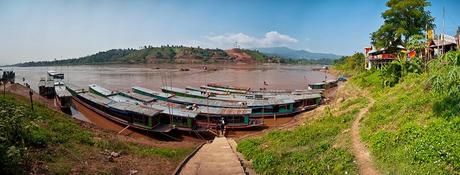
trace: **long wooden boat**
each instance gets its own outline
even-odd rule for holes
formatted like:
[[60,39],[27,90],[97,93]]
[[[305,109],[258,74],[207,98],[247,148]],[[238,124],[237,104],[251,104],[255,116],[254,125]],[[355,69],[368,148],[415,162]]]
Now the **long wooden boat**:
[[64,84],[58,83],[60,84],[55,85],[54,89],[56,94],[55,99],[56,104],[60,107],[60,109],[64,111],[65,112],[69,112],[72,102],[72,95],[66,88]]
[[224,85],[216,83],[210,83],[208,84],[207,85],[207,86],[212,87],[227,89],[236,90],[245,91],[249,91],[250,89],[251,88],[239,87],[227,85]]
[[199,92],[205,94],[210,94],[211,96],[222,95],[228,95],[229,93],[227,92],[217,91],[206,89],[207,90],[203,89],[197,88],[189,86],[188,85],[185,89],[190,91],[194,91]]
[[243,90],[229,89],[217,87],[205,86],[200,86],[201,89],[205,89],[217,91],[229,93],[236,94],[246,94],[248,91]]
[[108,98],[93,94],[94,93],[82,92],[84,93],[79,93],[75,96],[73,96],[73,99],[95,112],[104,117],[110,120],[123,125],[142,130],[150,131],[155,132],[168,132],[172,130],[171,124],[166,124],[161,122],[161,118],[157,116],[161,111],[155,109],[132,104],[128,103],[120,102],[116,102]]
[[47,71],[48,76],[53,79],[64,79],[64,75],[63,73],[59,73],[53,70],[49,70],[51,71]]
[[308,85],[311,89],[330,89],[328,88],[336,87],[338,84],[338,80],[328,80],[323,82],[317,83],[312,83]]
[[161,87],[161,88],[163,92],[173,94],[177,96],[189,97],[196,98],[200,98],[204,99],[209,97],[206,93],[202,92],[192,91],[180,88],[168,86]]
[[[220,96],[220,98],[215,97],[211,97],[208,99],[195,98],[178,96],[171,95],[167,95],[168,98],[161,98],[161,100],[174,103],[185,105],[207,106],[211,107],[222,108],[243,108],[252,110],[250,117],[279,116],[283,116],[295,114],[303,111],[309,109],[313,108],[319,105],[321,101],[321,94],[305,94],[295,95],[291,94],[285,95],[279,95],[272,97],[267,98],[263,96],[254,94],[250,95],[240,95],[232,94],[234,95]],[[143,92],[137,88],[140,93],[149,94],[147,89],[143,88]]]
[[93,93],[101,96],[106,97],[117,94],[117,92],[113,91],[107,89],[102,87],[95,84],[92,84],[87,87],[89,87],[89,91]]
[[[202,131],[211,127],[216,127],[222,118],[226,120],[229,125],[227,125],[229,129],[233,129],[248,128],[263,125],[263,122],[257,119],[250,118],[251,114],[251,109],[243,108],[220,108],[205,106],[207,107],[200,107],[187,104],[181,104],[164,101],[153,101],[149,102],[145,101],[138,101],[139,98],[146,98],[150,97],[135,92],[131,93],[125,93],[121,92],[120,94],[107,97],[115,101],[136,104],[142,103],[145,105],[162,111],[161,113],[166,116],[171,116],[171,122],[175,129],[186,131],[198,130]],[[143,96],[145,97],[138,97]]]

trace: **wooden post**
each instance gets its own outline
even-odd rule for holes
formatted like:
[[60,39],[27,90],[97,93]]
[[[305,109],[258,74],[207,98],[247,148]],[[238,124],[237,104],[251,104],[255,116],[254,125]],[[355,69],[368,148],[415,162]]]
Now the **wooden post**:
[[29,89],[29,93],[31,106],[32,111],[34,111],[33,104],[33,97],[32,99],[33,93],[31,89]]

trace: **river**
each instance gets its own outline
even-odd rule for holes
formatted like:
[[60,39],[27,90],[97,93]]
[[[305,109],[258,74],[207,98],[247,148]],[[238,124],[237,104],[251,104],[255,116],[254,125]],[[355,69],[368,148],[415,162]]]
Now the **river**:
[[[166,84],[178,87],[192,86],[197,87],[209,83],[218,83],[257,89],[265,87],[267,89],[284,89],[288,90],[303,89],[307,88],[307,83],[322,82],[326,77],[326,73],[312,70],[313,67],[319,67],[321,66],[299,65],[283,65],[275,64],[253,65],[244,64],[204,65],[195,64],[191,65],[183,64],[162,64],[160,65],[93,65],[71,66],[31,67],[15,67],[5,68],[5,70],[14,70],[16,73],[16,83],[29,83],[33,89],[37,90],[38,83],[41,77],[46,77],[47,70],[54,70],[65,74],[65,82],[74,84],[80,87],[86,87],[90,84],[97,84],[113,90],[128,90],[133,86],[139,86],[152,89],[159,90],[161,86]],[[331,75],[327,75],[328,79],[336,78]],[[181,71],[180,69],[190,69],[187,71]],[[263,85],[265,81],[268,85]],[[203,69],[206,65],[207,70]],[[25,77],[25,82],[22,81]]]

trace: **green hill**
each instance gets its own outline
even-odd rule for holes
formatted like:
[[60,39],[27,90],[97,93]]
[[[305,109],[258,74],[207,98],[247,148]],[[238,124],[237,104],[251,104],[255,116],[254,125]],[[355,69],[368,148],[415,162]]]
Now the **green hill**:
[[13,66],[34,66],[69,65],[100,64],[137,64],[160,63],[200,63],[241,62],[245,62],[249,63],[254,62],[266,62],[271,60],[276,57],[268,56],[256,51],[240,49],[241,51],[251,56],[247,59],[243,60],[238,60],[236,55],[229,54],[228,51],[220,49],[214,49],[177,46],[171,46],[166,46],[156,47],[146,46],[141,49],[114,49],[79,58],[59,60],[49,61],[41,61],[21,63]]

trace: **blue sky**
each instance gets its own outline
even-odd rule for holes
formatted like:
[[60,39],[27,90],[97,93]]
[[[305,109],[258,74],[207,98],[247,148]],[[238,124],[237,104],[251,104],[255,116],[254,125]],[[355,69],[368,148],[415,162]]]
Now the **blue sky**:
[[[242,48],[285,46],[296,49],[303,49],[314,52],[321,52],[348,55],[361,50],[370,43],[369,34],[377,29],[383,22],[380,15],[386,8],[385,4],[386,0],[332,0],[304,1],[288,0],[284,1],[274,0],[192,0],[133,1],[99,0],[94,1],[88,0],[33,0],[28,1],[16,0],[6,1],[0,0],[0,64],[7,64],[35,60],[47,60],[79,57],[114,48],[138,48],[144,45],[151,45],[156,46],[168,44],[195,46],[226,49],[234,46],[234,42],[238,41]],[[442,26],[442,6],[446,7],[446,25],[445,30],[447,34],[454,35],[460,23],[460,0],[438,0],[433,2],[429,9],[435,18],[438,29]]]

